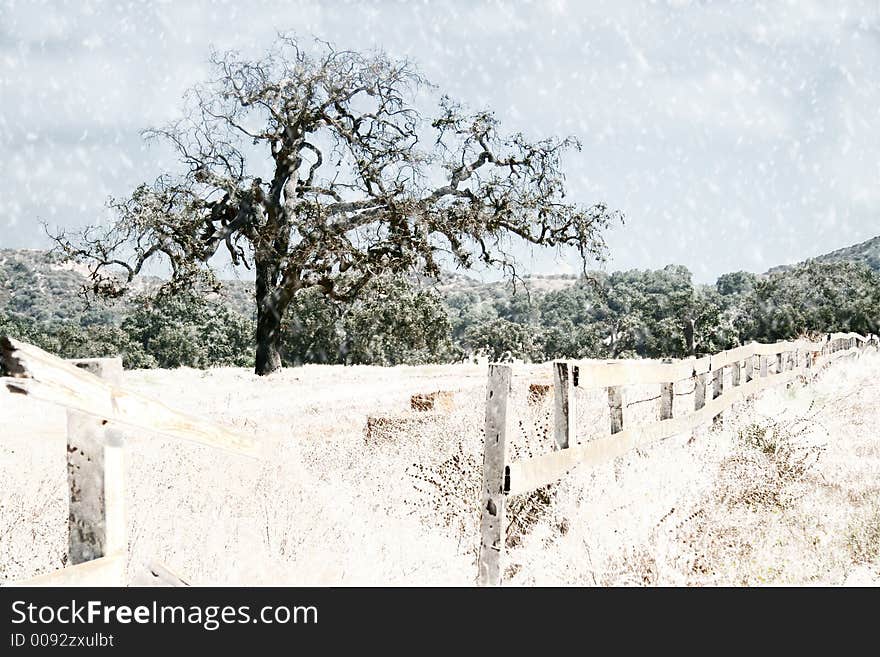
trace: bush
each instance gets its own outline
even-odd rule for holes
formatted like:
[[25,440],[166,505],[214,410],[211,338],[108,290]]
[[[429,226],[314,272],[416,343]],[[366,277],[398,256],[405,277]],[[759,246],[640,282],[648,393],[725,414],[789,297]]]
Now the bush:
[[179,294],[174,296],[143,297],[139,299],[134,310],[123,322],[121,328],[133,345],[147,356],[147,367],[171,368],[182,367],[205,368],[219,366],[245,367],[253,365],[253,323],[217,300],[211,300],[191,294]]

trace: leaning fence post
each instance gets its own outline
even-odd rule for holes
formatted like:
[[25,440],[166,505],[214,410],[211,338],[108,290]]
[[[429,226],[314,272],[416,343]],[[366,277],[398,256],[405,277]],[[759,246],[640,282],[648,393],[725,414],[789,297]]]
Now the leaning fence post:
[[575,393],[574,386],[577,367],[569,364],[567,361],[554,362],[554,409],[555,415],[554,434],[558,449],[567,449],[575,437]]
[[501,558],[505,540],[505,492],[507,417],[507,402],[511,384],[511,369],[509,365],[489,364],[486,406],[482,496],[481,503],[481,541],[478,564],[478,584],[482,586],[497,586],[501,584],[502,572]]
[[[68,529],[69,533],[68,548],[70,565],[74,565],[124,551],[126,547],[123,480],[124,474],[123,444],[115,430],[108,430],[106,421],[78,411],[67,410],[67,455],[69,506]],[[102,358],[100,359],[74,360],[73,364],[116,385],[121,384],[122,372],[121,358]]]

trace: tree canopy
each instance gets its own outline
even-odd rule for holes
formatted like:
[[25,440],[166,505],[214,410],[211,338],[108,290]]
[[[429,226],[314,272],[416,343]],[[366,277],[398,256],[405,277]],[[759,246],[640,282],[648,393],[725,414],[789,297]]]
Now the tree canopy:
[[[79,234],[55,236],[64,253],[90,265],[92,292],[117,296],[151,259],[164,259],[171,267],[171,289],[218,283],[210,265],[224,251],[234,264],[254,269],[257,315],[255,371],[265,375],[281,366],[282,321],[297,294],[305,289],[342,303],[355,299],[368,283],[383,274],[412,271],[438,276],[442,260],[467,269],[480,261],[517,276],[509,243],[519,241],[539,246],[576,248],[585,263],[604,254],[602,231],[617,215],[601,203],[585,206],[568,201],[560,157],[568,150],[581,148],[577,139],[506,134],[491,111],[470,111],[446,96],[436,97],[432,87],[409,61],[392,58],[381,52],[364,53],[338,49],[321,41],[306,49],[293,36],[280,35],[277,44],[261,58],[248,59],[235,52],[211,54],[212,78],[187,92],[183,116],[169,125],[146,131],[146,136],[167,141],[177,153],[182,169],[164,173],[112,203],[117,219],[107,227],[91,227]],[[430,97],[435,103],[429,116],[420,110]]]

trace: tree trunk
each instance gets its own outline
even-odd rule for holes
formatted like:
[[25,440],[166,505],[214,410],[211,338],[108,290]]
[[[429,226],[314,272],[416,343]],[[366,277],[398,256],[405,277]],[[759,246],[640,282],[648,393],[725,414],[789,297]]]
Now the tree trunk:
[[281,316],[274,308],[264,309],[262,305],[258,307],[257,320],[255,373],[259,375],[266,375],[280,369],[282,365],[280,350],[281,328]]
[[686,351],[689,356],[695,356],[696,352],[695,337],[695,320],[691,318],[685,318],[684,323],[684,333],[686,345]]
[[279,302],[279,296],[274,279],[277,273],[272,271],[272,265],[256,262],[256,286],[257,318],[255,372],[258,375],[267,375],[282,368],[282,362],[280,353],[281,333],[281,322],[285,308]]

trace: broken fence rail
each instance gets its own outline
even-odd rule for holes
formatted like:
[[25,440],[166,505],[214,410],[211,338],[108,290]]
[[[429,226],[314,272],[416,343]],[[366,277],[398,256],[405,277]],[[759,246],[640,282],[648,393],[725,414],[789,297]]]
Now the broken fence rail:
[[[18,583],[24,586],[119,586],[124,584],[127,542],[124,503],[124,442],[115,426],[188,441],[250,457],[259,456],[258,446],[253,439],[220,424],[175,410],[159,401],[126,389],[121,384],[123,366],[119,357],[65,361],[27,343],[4,336],[0,338],[0,365],[10,376],[0,377],[0,383],[8,392],[67,407],[67,442],[69,519],[68,524],[68,567]],[[184,581],[159,562],[148,567],[154,582],[166,585],[186,585]]]

